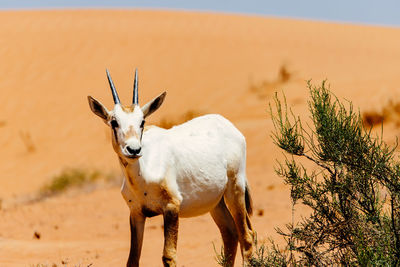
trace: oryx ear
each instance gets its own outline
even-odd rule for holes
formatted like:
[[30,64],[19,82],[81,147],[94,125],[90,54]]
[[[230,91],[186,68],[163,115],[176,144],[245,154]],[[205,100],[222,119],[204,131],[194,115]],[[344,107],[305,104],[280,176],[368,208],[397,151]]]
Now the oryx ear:
[[91,96],[88,96],[88,100],[90,108],[91,108],[92,112],[101,118],[105,121],[108,119],[109,115],[109,111],[105,108],[103,104],[102,104]]
[[159,108],[163,102],[166,95],[166,92],[164,92],[146,104],[142,107],[142,111],[144,115],[144,119],[145,118],[151,114]]

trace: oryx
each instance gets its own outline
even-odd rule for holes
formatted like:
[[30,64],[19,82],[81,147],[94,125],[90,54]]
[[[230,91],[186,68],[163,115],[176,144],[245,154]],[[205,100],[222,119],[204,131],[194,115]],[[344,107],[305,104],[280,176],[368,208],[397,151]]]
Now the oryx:
[[253,211],[246,174],[246,145],[245,138],[231,122],[219,115],[207,115],[196,118],[167,130],[156,126],[144,127],[146,117],[158,109],[164,100],[167,92],[164,92],[140,108],[138,101],[138,80],[136,68],[133,90],[133,104],[126,106],[122,105],[108,70],[107,75],[115,105],[110,112],[98,101],[88,95],[89,104],[92,111],[111,127],[113,147],[117,155],[125,177],[121,191],[130,211],[131,246],[127,266],[138,266],[141,251],[145,221],[148,216],[164,215],[164,247],[162,260],[165,266],[176,266],[176,253],[179,217],[193,217],[209,212],[220,230],[224,245],[224,253],[229,259],[229,263],[233,266],[239,240],[244,263],[246,263],[251,255],[253,244],[253,232],[249,217]]

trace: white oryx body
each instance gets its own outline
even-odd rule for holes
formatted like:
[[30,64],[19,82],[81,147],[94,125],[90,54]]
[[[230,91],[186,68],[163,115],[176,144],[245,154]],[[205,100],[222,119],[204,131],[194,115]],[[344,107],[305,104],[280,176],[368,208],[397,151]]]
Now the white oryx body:
[[114,109],[109,112],[100,102],[89,96],[89,104],[92,111],[111,127],[113,147],[118,156],[125,177],[122,188],[122,194],[130,209],[131,244],[127,267],[139,267],[145,219],[161,214],[164,218],[164,248],[162,260],[165,266],[176,266],[176,253],[179,217],[192,217],[209,212],[220,230],[224,244],[224,252],[228,266],[233,266],[239,241],[244,262],[246,264],[251,256],[253,244],[253,233],[249,217],[252,211],[251,200],[246,177],[246,145],[244,136],[226,119],[219,115],[208,115],[202,116],[167,130],[154,126],[144,129],[145,118],[158,109],[164,100],[166,93],[161,94],[142,107],[138,105],[137,70],[135,75],[133,105],[122,106],[110,75],[107,70],[108,78],[115,104]]
[[[219,115],[206,115],[192,120],[168,130],[157,127],[153,127],[144,131],[142,139],[142,156],[135,162],[126,166],[122,165],[126,177],[134,177],[135,181],[133,186],[128,180],[123,183],[122,193],[129,207],[134,210],[140,209],[144,206],[148,209],[161,214],[163,208],[160,202],[160,189],[167,186],[170,194],[180,202],[179,217],[191,217],[200,215],[208,212],[216,206],[224,194],[228,183],[228,171],[239,172],[237,183],[241,186],[244,193],[246,184],[245,168],[246,156],[246,146],[244,137],[229,121]],[[147,193],[145,197],[143,191]]]

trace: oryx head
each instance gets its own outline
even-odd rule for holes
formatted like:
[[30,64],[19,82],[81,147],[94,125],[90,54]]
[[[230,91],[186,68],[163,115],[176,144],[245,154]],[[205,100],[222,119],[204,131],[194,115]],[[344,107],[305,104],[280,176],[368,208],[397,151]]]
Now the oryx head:
[[139,106],[138,99],[138,79],[137,70],[136,68],[133,89],[133,101],[131,105],[127,106],[122,106],[115,87],[108,70],[106,70],[108,80],[115,104],[113,110],[109,111],[98,101],[90,96],[88,96],[89,105],[94,114],[102,118],[105,123],[111,127],[113,147],[117,154],[127,159],[135,159],[141,156],[141,141],[145,122],[145,118],[151,114],[159,108],[165,98],[166,92],[164,92],[146,104],[142,107]]

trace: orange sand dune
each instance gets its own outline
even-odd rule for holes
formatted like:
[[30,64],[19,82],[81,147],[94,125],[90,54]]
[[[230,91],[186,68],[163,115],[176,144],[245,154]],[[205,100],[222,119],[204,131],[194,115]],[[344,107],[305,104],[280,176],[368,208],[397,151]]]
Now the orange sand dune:
[[[274,172],[275,159],[282,156],[269,137],[273,126],[266,111],[273,92],[284,90],[289,104],[295,112],[307,117],[307,92],[305,80],[313,79],[316,84],[327,77],[336,96],[350,100],[361,109],[380,109],[387,99],[400,97],[400,29],[230,15],[163,11],[121,10],[70,10],[66,11],[0,11],[0,87],[1,91],[0,144],[2,148],[0,170],[0,196],[5,207],[0,213],[0,266],[26,266],[40,263],[49,264],[66,260],[71,266],[94,263],[94,266],[120,266],[125,263],[129,248],[128,211],[116,187],[93,192],[70,194],[40,202],[15,206],[7,204],[20,197],[37,192],[42,185],[66,167],[97,169],[103,172],[118,171],[118,163],[109,141],[109,132],[101,121],[89,111],[86,96],[92,95],[111,108],[112,100],[105,74],[105,67],[109,68],[123,103],[131,101],[134,68],[139,68],[141,104],[166,89],[168,95],[161,109],[151,117],[151,124],[166,118],[175,118],[189,110],[211,113],[220,113],[232,121],[246,135],[248,146],[248,175],[253,195],[256,212],[264,210],[263,216],[255,215],[253,219],[256,230],[262,238],[274,234],[274,227],[283,225],[291,220],[291,208],[287,189]],[[212,242],[219,248],[220,244],[219,234],[210,217],[206,215],[195,219],[182,220],[178,249],[179,266],[215,266]],[[162,237],[161,218],[150,219],[146,229],[142,260],[143,266],[161,266]],[[278,72],[283,65],[289,73],[288,79],[282,82],[278,78]],[[263,88],[262,97],[249,88],[267,83],[271,86]],[[32,238],[34,231],[39,231],[42,237],[39,241]],[[389,138],[398,133],[393,128],[389,133]]]

